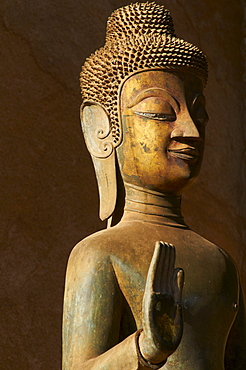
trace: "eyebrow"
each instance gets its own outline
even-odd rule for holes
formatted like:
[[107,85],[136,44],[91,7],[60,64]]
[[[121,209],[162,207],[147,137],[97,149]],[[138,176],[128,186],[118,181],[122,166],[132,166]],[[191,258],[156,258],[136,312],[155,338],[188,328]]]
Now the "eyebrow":
[[168,102],[173,108],[176,113],[180,112],[179,111],[179,104],[173,96],[166,90],[162,88],[149,88],[139,93],[134,99],[127,107],[128,108],[132,108],[143,100],[150,97],[158,97],[162,98]]

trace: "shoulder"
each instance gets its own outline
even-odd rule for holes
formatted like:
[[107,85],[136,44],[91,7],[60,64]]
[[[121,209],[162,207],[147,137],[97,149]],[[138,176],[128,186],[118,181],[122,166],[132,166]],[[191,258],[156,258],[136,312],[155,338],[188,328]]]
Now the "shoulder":
[[71,255],[77,256],[83,254],[83,255],[92,254],[97,254],[105,256],[115,252],[120,246],[120,241],[130,240],[131,239],[136,238],[136,228],[131,228],[130,225],[126,225],[120,223],[115,226],[105,229],[99,231],[90,235],[81,241],[76,245],[72,251]]
[[194,232],[192,232],[195,237],[197,245],[202,246],[203,251],[205,256],[206,254],[208,258],[211,262],[211,267],[213,266],[213,262],[218,265],[216,266],[221,269],[221,273],[226,272],[224,271],[229,271],[232,275],[237,276],[237,270],[236,265],[233,259],[228,252],[226,252],[223,248],[208,240],[198,234]]
[[85,263],[89,263],[91,260],[96,261],[108,260],[113,250],[117,244],[117,240],[119,240],[119,234],[116,229],[116,226],[108,229],[104,229],[90,235],[79,242],[72,250],[69,257],[69,263],[74,263],[78,264]]
[[74,286],[81,287],[86,291],[89,286],[100,287],[102,282],[107,281],[108,286],[109,284],[115,287],[115,276],[112,261],[112,254],[110,250],[110,235],[113,233],[106,230],[102,230],[87,237],[78,243],[72,250],[68,261],[66,275],[66,284],[69,289]]

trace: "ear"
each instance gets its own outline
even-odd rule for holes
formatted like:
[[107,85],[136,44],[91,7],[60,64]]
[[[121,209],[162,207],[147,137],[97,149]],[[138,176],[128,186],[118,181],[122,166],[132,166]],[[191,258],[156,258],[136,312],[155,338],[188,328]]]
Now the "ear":
[[100,201],[100,216],[101,220],[108,219],[114,211],[116,202],[117,192],[116,170],[115,161],[115,152],[113,139],[111,131],[109,118],[107,113],[101,105],[93,103],[87,103],[81,106],[81,121],[82,129],[87,147],[91,155],[93,162],[96,174],[98,185]]

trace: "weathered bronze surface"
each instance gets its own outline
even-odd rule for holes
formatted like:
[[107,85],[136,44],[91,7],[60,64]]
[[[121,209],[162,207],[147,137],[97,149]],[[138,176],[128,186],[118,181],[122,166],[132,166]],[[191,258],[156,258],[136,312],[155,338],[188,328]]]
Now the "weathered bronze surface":
[[[68,264],[64,305],[63,342],[63,369],[164,369],[203,370],[246,369],[245,314],[238,276],[235,265],[227,253],[220,248],[193,232],[185,223],[181,213],[181,194],[197,177],[202,161],[207,117],[203,89],[206,78],[206,65],[204,57],[198,49],[174,37],[171,18],[165,8],[154,3],[134,4],[119,10],[110,18],[105,48],[86,62],[82,76],[83,103],[81,109],[82,126],[87,146],[91,154],[97,175],[100,197],[100,218],[109,219],[108,228],[86,238],[73,249]],[[134,40],[142,37],[142,53],[147,53],[146,44],[153,45],[152,61],[138,61],[133,69],[124,57],[105,78],[113,85],[112,81],[117,81],[116,90],[99,91],[97,86],[86,91],[90,83],[87,71],[95,67],[95,57],[102,61],[102,55],[112,55],[118,36],[126,47],[137,43],[139,53],[141,41]],[[123,218],[114,226],[110,228],[111,216],[115,214],[116,199],[122,196],[117,187],[116,165],[117,161],[124,186],[125,204]],[[127,27],[124,36],[120,19],[125,27],[127,20],[133,23],[133,37]],[[103,79],[100,68],[96,67],[99,72],[97,78]],[[132,46],[132,54],[127,60],[136,57]],[[144,33],[140,26],[141,22],[145,25]],[[151,34],[148,40],[146,35],[147,31]],[[190,58],[186,59],[188,49]],[[118,73],[121,68],[121,80]]]

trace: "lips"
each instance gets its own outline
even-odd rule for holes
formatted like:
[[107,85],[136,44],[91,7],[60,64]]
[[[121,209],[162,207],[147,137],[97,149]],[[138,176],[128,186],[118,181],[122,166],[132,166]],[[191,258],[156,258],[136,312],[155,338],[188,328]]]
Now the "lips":
[[185,160],[189,161],[193,160],[197,160],[199,156],[199,152],[197,148],[186,146],[187,147],[175,148],[170,148],[168,149],[168,153],[172,156]]

